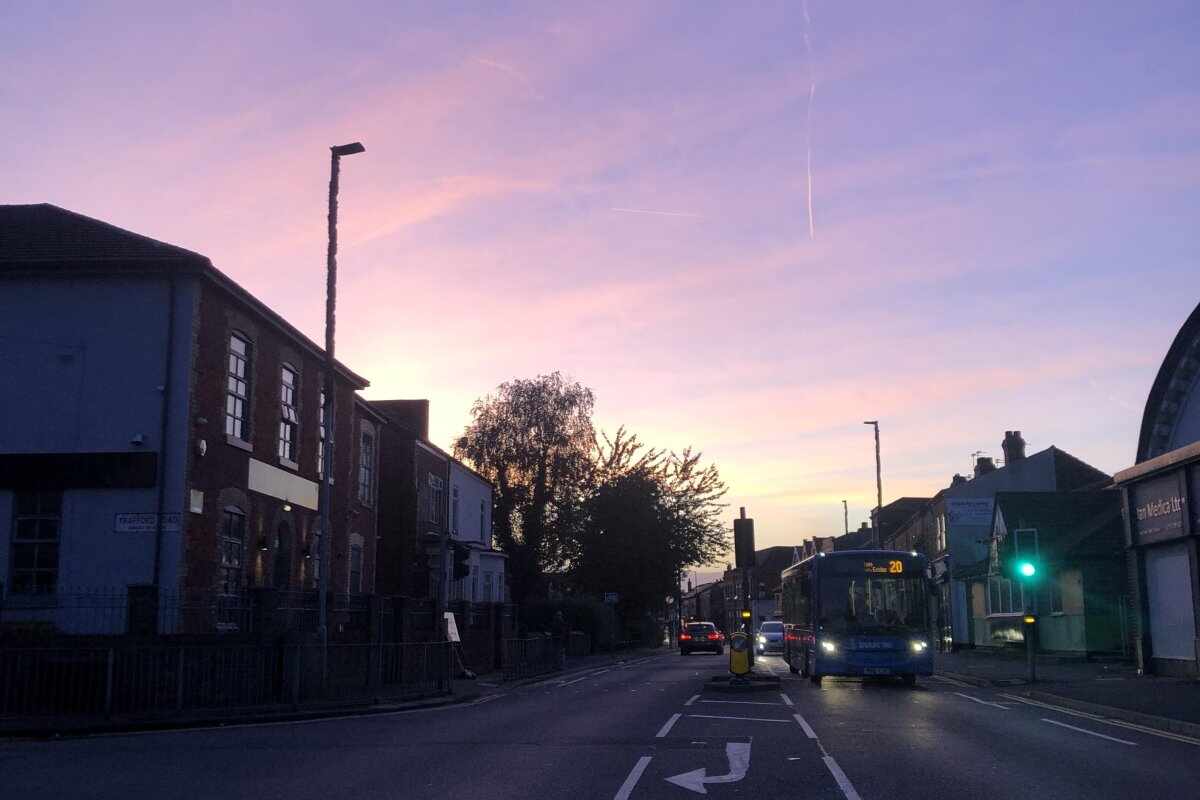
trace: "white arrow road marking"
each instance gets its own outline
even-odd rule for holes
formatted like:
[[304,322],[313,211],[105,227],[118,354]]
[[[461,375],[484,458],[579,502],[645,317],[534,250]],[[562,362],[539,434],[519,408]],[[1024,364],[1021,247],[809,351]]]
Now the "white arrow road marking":
[[715,784],[734,783],[743,779],[748,771],[751,748],[751,743],[728,742],[726,746],[726,752],[730,766],[730,772],[724,776],[707,777],[705,768],[701,768],[664,779],[678,786],[700,794],[707,794],[705,784]]

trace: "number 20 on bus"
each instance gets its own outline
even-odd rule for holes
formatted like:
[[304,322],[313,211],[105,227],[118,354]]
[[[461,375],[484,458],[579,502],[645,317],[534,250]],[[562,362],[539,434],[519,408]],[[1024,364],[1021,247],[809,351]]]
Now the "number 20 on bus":
[[900,574],[904,572],[904,566],[902,561],[898,560],[888,560],[888,572],[891,574]]

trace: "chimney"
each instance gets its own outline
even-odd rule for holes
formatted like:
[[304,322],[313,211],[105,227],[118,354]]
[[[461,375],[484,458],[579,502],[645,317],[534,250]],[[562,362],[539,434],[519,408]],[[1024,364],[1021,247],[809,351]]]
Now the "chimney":
[[745,507],[740,507],[740,518],[742,519],[746,519],[746,512]]
[[1006,465],[1025,458],[1025,442],[1019,431],[1006,431],[1002,446]]
[[953,475],[950,487],[953,488],[965,484],[968,480],[966,477],[957,473]]
[[974,470],[974,474],[976,478],[996,470],[996,467],[992,458],[982,456],[977,458],[976,464]]

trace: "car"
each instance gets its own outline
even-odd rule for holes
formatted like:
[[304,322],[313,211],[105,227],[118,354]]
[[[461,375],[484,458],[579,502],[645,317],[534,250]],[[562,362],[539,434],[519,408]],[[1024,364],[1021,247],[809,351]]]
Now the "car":
[[684,625],[679,637],[680,654],[684,656],[696,651],[709,651],[721,655],[724,650],[724,635],[718,631],[714,623],[710,622],[689,622]]
[[761,624],[755,639],[756,652],[760,654],[777,653],[782,654],[784,649],[784,630],[783,623],[779,621],[766,621]]

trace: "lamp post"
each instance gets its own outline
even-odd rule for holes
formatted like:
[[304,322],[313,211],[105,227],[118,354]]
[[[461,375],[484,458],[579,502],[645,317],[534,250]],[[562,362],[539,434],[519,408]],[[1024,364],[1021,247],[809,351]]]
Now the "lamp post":
[[328,204],[328,231],[325,342],[325,355],[323,432],[324,440],[319,506],[320,512],[321,549],[319,591],[319,631],[322,647],[322,686],[327,686],[328,668],[328,642],[327,595],[331,587],[331,475],[333,468],[335,396],[335,352],[336,263],[337,241],[337,200],[341,157],[365,152],[365,148],[360,142],[331,147],[331,167]]
[[863,425],[872,425],[874,429],[877,490],[877,508],[873,531],[874,545],[876,550],[882,546],[880,531],[881,524],[882,502],[879,424],[878,420],[864,421]]

